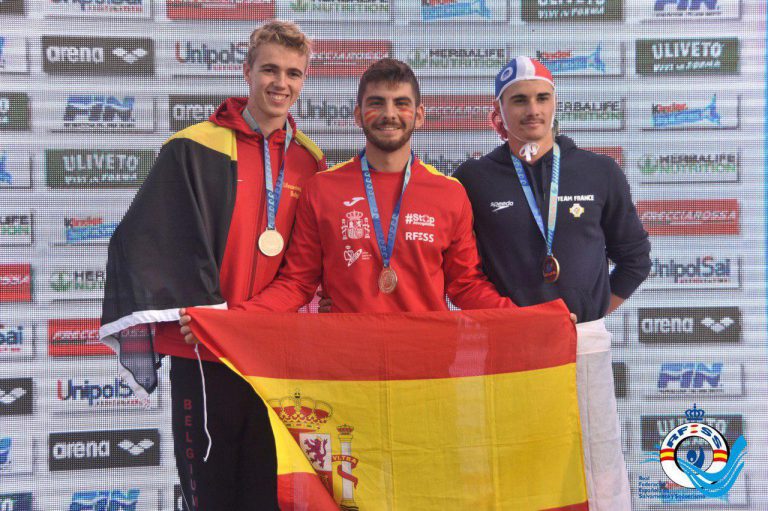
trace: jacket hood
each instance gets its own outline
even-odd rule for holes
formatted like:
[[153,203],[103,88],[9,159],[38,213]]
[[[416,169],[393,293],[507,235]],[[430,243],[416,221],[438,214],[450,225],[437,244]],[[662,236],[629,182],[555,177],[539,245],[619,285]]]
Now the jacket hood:
[[[254,132],[245,120],[242,115],[247,103],[247,97],[230,97],[225,100],[211,116],[209,120],[215,124],[222,126],[247,135],[251,137],[256,137],[260,138],[261,134]],[[285,131],[281,129],[272,133],[269,138],[277,142],[285,141]],[[296,125],[294,120],[290,114],[288,114],[288,121],[294,133],[296,132]]]
[[[510,165],[512,164],[508,142],[505,142],[486,155],[488,158],[504,165]],[[572,139],[563,135],[558,135],[555,140],[560,147],[561,153],[561,157],[565,157],[566,154],[578,148]],[[545,158],[549,158],[549,156],[545,156]]]

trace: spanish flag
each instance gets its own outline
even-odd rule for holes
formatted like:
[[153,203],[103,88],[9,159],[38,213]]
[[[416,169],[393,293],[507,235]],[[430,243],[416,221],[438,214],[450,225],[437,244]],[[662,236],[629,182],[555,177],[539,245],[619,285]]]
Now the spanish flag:
[[367,314],[287,314],[191,309],[194,333],[224,363],[247,380],[268,406],[278,457],[278,491],[281,510],[337,510],[587,510],[587,502],[575,379],[576,334],[563,301],[517,309],[448,312]]

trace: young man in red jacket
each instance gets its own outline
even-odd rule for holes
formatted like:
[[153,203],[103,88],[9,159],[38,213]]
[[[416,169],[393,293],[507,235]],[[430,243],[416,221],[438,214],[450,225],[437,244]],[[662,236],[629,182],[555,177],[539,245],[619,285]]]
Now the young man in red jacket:
[[[311,178],[306,184],[298,208],[294,233],[278,277],[257,296],[232,308],[243,310],[294,311],[309,301],[320,282],[335,312],[447,311],[446,296],[463,309],[516,307],[509,299],[500,295],[482,273],[473,231],[471,206],[461,184],[419,160],[411,150],[411,134],[425,122],[417,78],[407,65],[394,59],[383,59],[368,67],[359,84],[355,119],[366,135],[365,149],[357,156]],[[195,340],[188,327],[189,316],[182,316],[182,332],[191,341]]]
[[[321,151],[298,129],[288,112],[303,87],[311,49],[309,39],[292,23],[274,21],[259,28],[252,33],[243,75],[250,91],[247,98],[228,98],[208,120],[174,134],[163,148],[152,171],[111,241],[101,334],[104,341],[116,348],[127,371],[123,374],[151,392],[157,381],[151,364],[138,368],[138,359],[157,361],[159,357],[137,357],[137,343],[126,344],[125,328],[145,323],[158,322],[149,352],[171,356],[172,426],[176,461],[186,510],[277,510],[276,459],[274,443],[263,403],[252,392],[249,385],[219,362],[203,346],[193,347],[185,343],[175,322],[180,307],[197,305],[236,307],[271,283],[283,261],[284,247],[291,234],[298,200],[308,178],[326,167]],[[207,411],[203,403],[204,391],[207,395]],[[196,348],[203,362],[198,366]]]

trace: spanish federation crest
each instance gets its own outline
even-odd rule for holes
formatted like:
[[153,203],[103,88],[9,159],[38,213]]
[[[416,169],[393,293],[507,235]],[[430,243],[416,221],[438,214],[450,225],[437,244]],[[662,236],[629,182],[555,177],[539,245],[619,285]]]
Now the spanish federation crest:
[[[354,427],[348,424],[342,424],[334,428],[329,426],[328,422],[333,415],[333,409],[329,403],[302,396],[298,388],[293,395],[269,400],[269,404],[289,430],[328,491],[340,505],[341,511],[358,511],[354,498],[354,491],[358,484],[358,478],[352,474],[359,461],[352,453],[352,444]],[[333,465],[336,465],[336,474],[341,480],[341,500],[334,493],[334,474]]]
[[343,241],[344,240],[370,239],[370,226],[368,218],[361,212],[356,210],[353,210],[348,212],[342,220],[342,224],[341,228]]

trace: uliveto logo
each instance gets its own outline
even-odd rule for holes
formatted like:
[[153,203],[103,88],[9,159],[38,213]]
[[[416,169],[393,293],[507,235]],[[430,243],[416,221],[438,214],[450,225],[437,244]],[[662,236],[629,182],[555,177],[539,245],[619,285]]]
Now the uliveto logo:
[[5,378],[0,380],[0,415],[29,415],[33,413],[34,394],[32,378]]
[[160,457],[159,434],[158,429],[137,429],[135,430],[119,430],[53,433],[49,433],[48,452],[49,450],[48,463],[50,471],[135,467],[144,466],[158,466]]
[[[642,415],[641,419],[642,451],[657,451],[664,438],[669,432],[686,423],[686,416],[664,415]],[[722,434],[731,446],[737,438],[743,434],[743,420],[741,415],[731,414],[707,414],[699,421],[714,428]]]
[[741,310],[737,307],[677,307],[665,308],[638,308],[638,336],[640,342],[657,344],[672,343],[687,343],[739,342],[741,338],[742,323]]
[[42,50],[43,70],[49,74],[98,75],[118,75],[145,76],[154,74],[154,42],[150,38],[106,37],[56,36],[42,36]]

